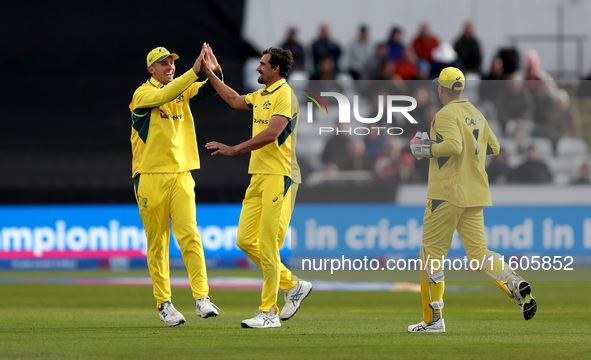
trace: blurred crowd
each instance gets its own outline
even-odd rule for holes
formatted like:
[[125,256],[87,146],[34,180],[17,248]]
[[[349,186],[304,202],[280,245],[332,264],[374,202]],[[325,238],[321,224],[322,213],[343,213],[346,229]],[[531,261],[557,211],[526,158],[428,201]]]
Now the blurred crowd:
[[[408,150],[408,142],[417,131],[429,131],[430,120],[441,107],[436,91],[438,87],[431,82],[443,68],[450,66],[458,67],[464,72],[467,84],[464,95],[482,111],[500,140],[503,151],[499,156],[486,159],[490,183],[524,183],[589,184],[590,167],[581,116],[573,105],[569,91],[561,88],[544,68],[536,51],[531,49],[522,54],[514,47],[499,48],[489,65],[483,63],[482,47],[471,22],[462,25],[456,38],[449,41],[442,40],[430,28],[428,23],[421,23],[415,33],[410,38],[400,26],[393,26],[387,38],[375,44],[369,40],[370,28],[366,25],[359,25],[355,39],[345,48],[332,36],[328,24],[321,24],[316,37],[309,46],[304,46],[298,39],[298,28],[288,27],[287,37],[279,46],[291,50],[295,60],[289,80],[308,80],[306,87],[316,92],[331,91],[360,95],[360,111],[368,116],[377,112],[376,95],[399,94],[409,95],[417,100],[417,108],[411,112],[420,125],[411,124],[403,119],[395,119],[394,125],[382,120],[372,126],[397,126],[404,130],[403,136],[393,136],[369,127],[367,133],[355,134],[344,124],[333,124],[341,130],[338,135],[328,136],[305,130],[300,122],[300,141],[306,145],[298,146],[298,152],[306,172],[315,174],[315,182],[336,182],[419,183],[426,182],[428,174],[428,162],[415,160]],[[351,176],[352,172],[372,173],[371,180],[367,177]],[[320,83],[309,80],[326,80]]]

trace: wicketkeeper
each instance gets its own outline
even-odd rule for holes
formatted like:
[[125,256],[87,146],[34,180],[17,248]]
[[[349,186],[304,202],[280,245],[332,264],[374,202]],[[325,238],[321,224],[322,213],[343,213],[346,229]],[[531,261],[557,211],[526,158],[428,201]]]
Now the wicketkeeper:
[[438,83],[438,94],[443,106],[432,119],[430,134],[417,132],[410,145],[412,152],[417,159],[430,158],[428,196],[423,227],[423,242],[420,253],[423,264],[420,274],[420,283],[423,308],[423,321],[408,327],[408,332],[445,332],[445,325],[442,313],[445,282],[442,259],[446,256],[451,244],[453,233],[457,229],[468,257],[479,261],[479,269],[499,286],[508,295],[516,300],[526,321],[536,314],[537,305],[531,294],[531,286],[504,262],[499,254],[487,249],[484,227],[483,206],[492,206],[487,174],[485,170],[485,159],[487,155],[497,155],[501,147],[483,115],[468,100],[459,98],[466,86],[463,73],[457,68],[449,67],[442,70],[438,78],[433,81]]

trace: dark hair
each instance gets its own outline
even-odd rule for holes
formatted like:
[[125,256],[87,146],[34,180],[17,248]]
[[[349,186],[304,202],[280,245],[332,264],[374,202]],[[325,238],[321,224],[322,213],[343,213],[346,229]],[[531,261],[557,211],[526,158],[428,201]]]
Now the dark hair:
[[[450,89],[446,87],[442,86],[443,89],[445,93],[447,93],[448,96],[455,97],[459,97],[461,94],[463,90]],[[454,89],[457,84],[461,84],[460,82],[453,83]]]
[[292,53],[290,50],[286,50],[279,48],[272,47],[267,49],[263,50],[262,55],[270,54],[270,58],[269,63],[273,69],[276,65],[280,67],[279,74],[282,77],[286,77],[292,67],[294,61]]

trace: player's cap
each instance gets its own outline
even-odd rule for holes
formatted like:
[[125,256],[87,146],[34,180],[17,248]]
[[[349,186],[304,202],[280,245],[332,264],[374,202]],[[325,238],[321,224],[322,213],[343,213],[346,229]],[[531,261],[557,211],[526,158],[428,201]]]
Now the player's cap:
[[150,51],[148,55],[147,56],[147,66],[149,66],[156,62],[161,61],[167,57],[171,55],[174,60],[176,60],[180,57],[178,55],[174,53],[170,53],[166,48],[162,47],[157,47]]
[[439,77],[433,80],[433,82],[437,82],[444,87],[454,90],[463,90],[465,87],[465,78],[463,73],[458,69],[454,67],[447,67],[441,71]]

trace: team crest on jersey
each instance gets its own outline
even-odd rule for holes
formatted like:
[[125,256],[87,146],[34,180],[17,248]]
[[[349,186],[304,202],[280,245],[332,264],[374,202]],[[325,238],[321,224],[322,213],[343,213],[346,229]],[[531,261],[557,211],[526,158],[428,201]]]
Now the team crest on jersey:
[[149,207],[147,205],[148,200],[147,198],[143,198],[142,200],[142,204],[144,208],[145,208]]
[[267,100],[263,105],[263,109],[265,109],[265,110],[270,108],[271,104],[269,100]]
[[169,118],[168,116],[164,111],[160,110],[159,109],[161,118],[169,119],[167,118]]
[[176,99],[176,103],[179,103],[184,101],[184,97],[181,93]]

